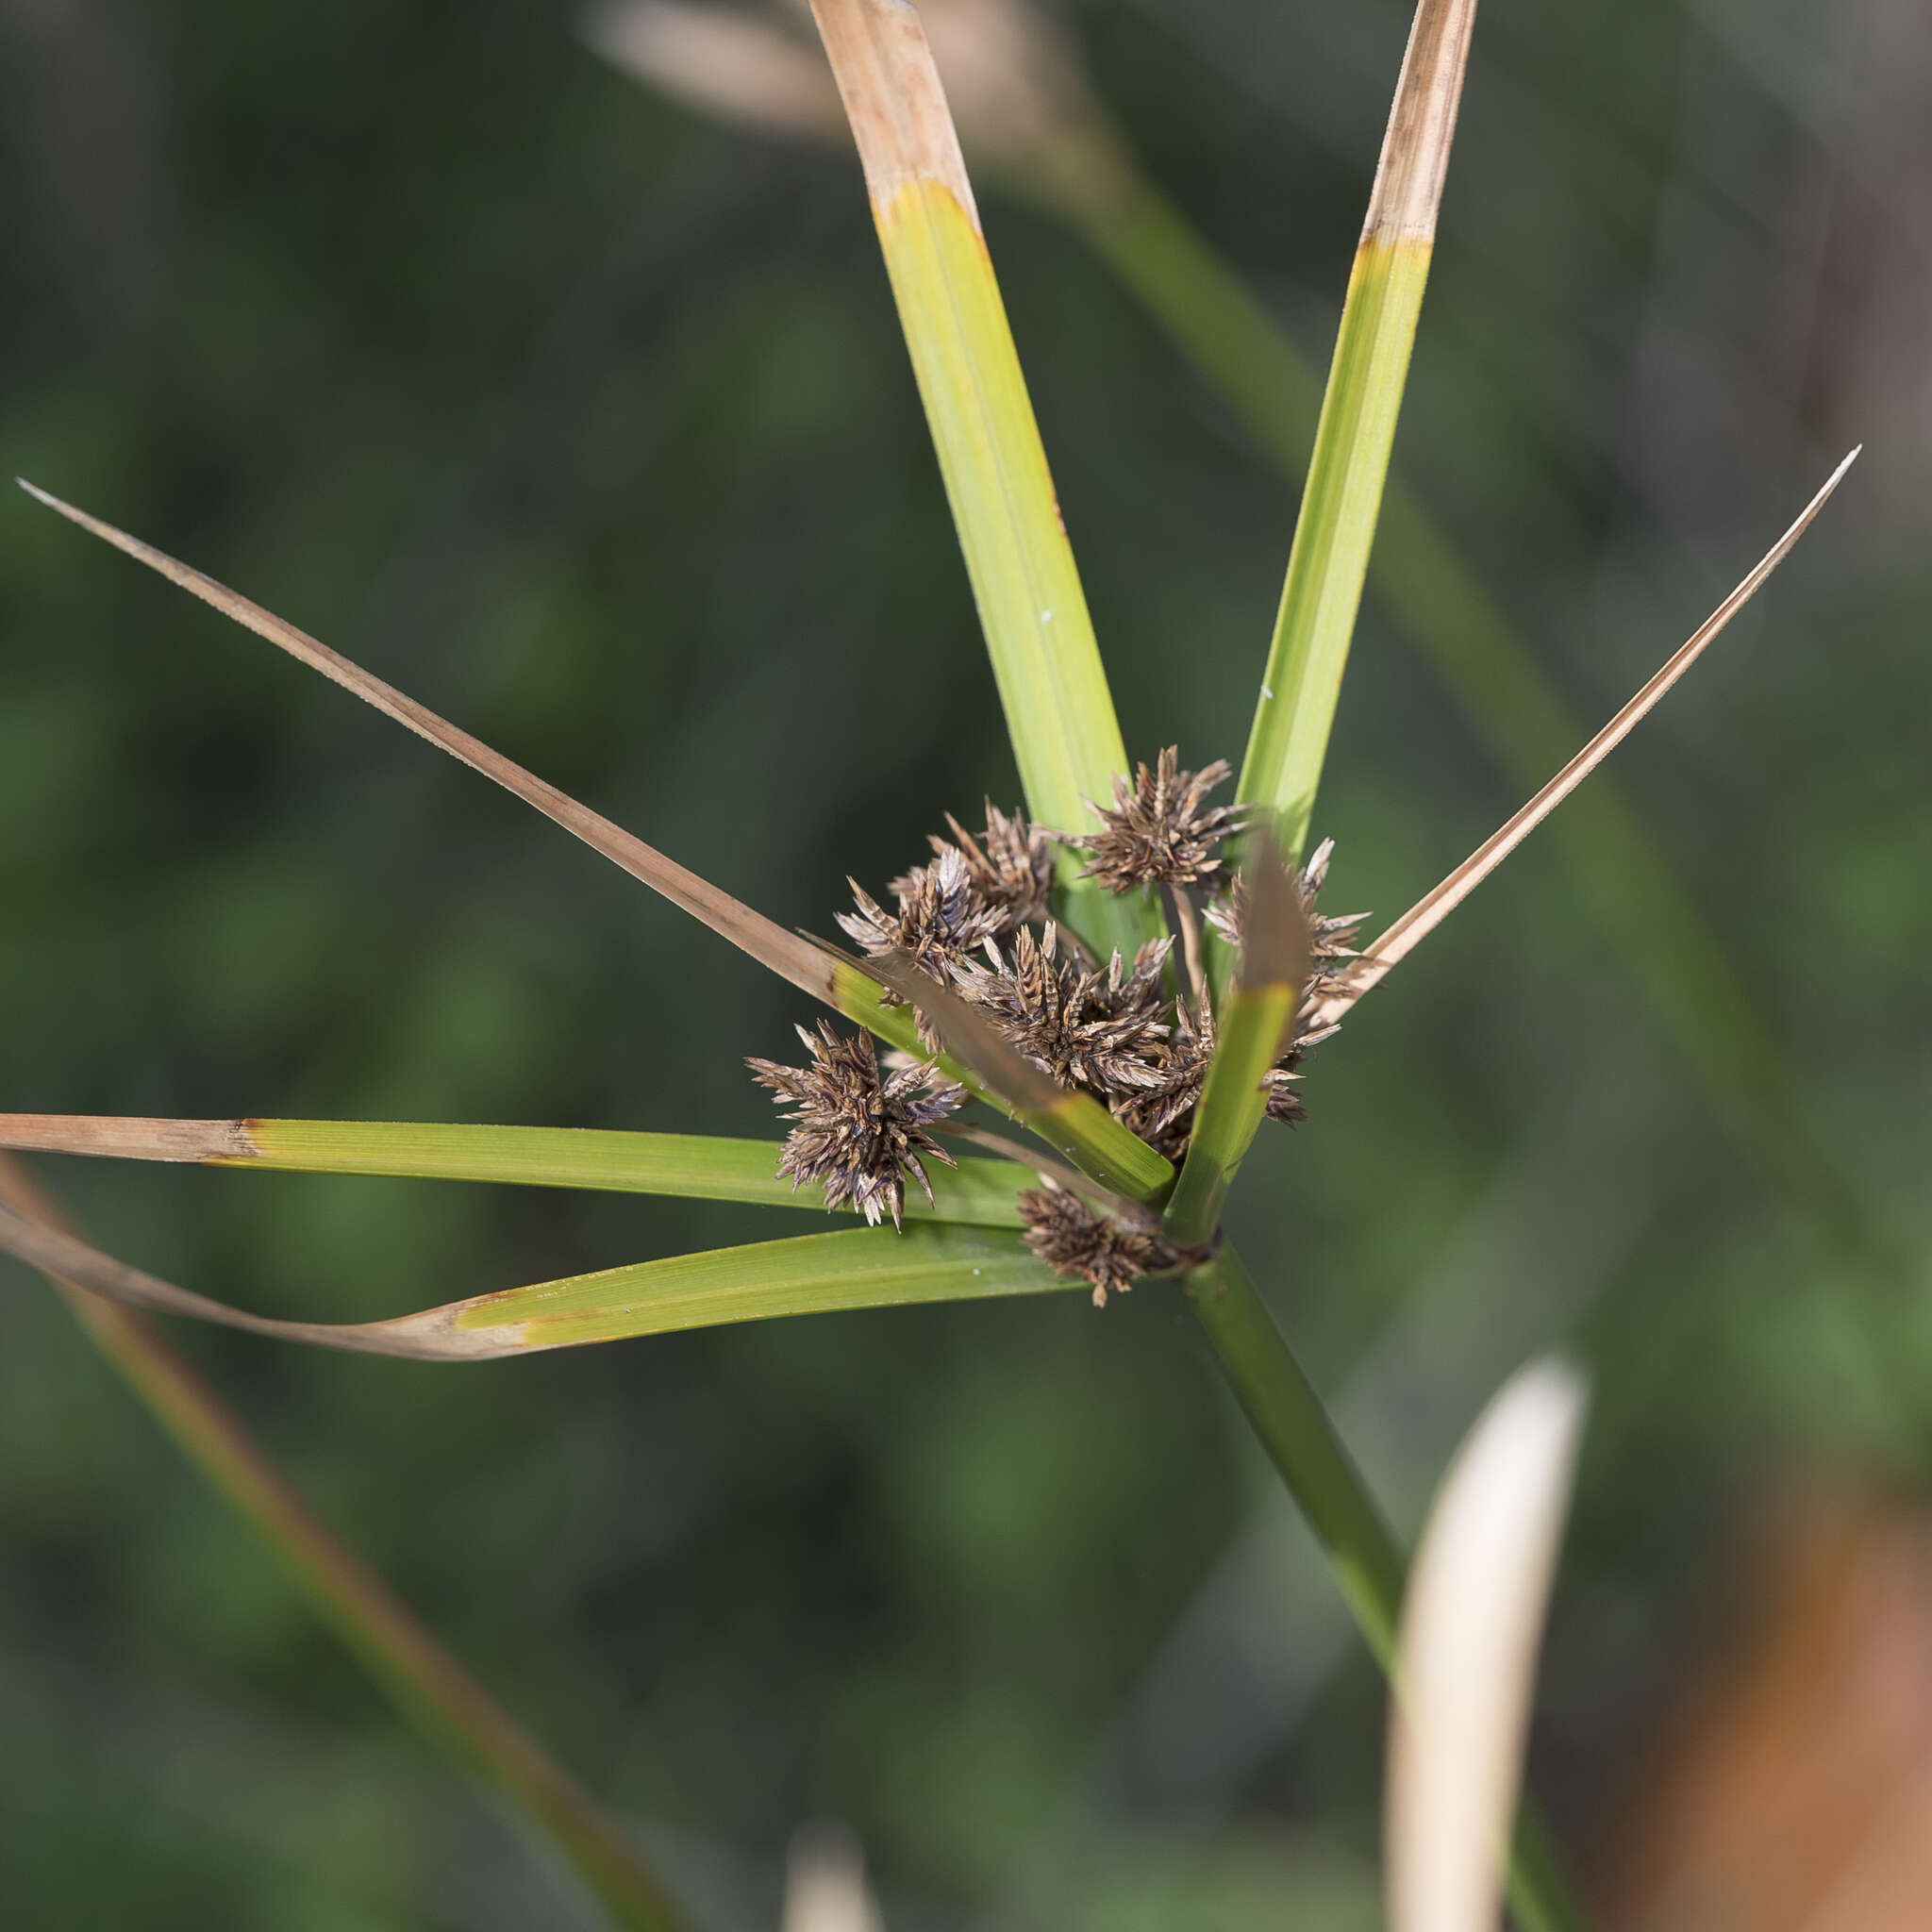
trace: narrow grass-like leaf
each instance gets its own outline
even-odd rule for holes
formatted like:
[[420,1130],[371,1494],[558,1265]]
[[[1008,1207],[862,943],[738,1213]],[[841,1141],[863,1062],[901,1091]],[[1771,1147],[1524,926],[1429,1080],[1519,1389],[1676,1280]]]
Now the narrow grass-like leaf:
[[1391,1932],[1496,1932],[1500,1920],[1509,1822],[1520,1782],[1537,1654],[1585,1408],[1585,1388],[1574,1371],[1547,1360],[1520,1372],[1492,1401],[1456,1455],[1418,1546],[1403,1609],[1396,1693],[1391,1702],[1386,1831],[1387,1915]]
[[1486,879],[1560,803],[1608,756],[1689,670],[1761,586],[1813,521],[1860,453],[1854,448],[1776,543],[1686,642],[1585,747],[1529,801],[1459,866],[1377,938],[1349,968],[1347,991],[1325,1001],[1311,1017],[1318,1025],[1337,1018],[1375,985]]
[[[1068,833],[1091,829],[1091,801],[1106,801],[1127,762],[1092,626],[941,86],[916,13],[901,0],[813,0],[813,8],[863,164],[874,221],[966,562],[1030,812],[1037,822]],[[1118,946],[1128,956],[1156,930],[1152,908],[1110,896],[1078,876],[1078,857],[1061,855],[1070,923],[1104,954]]]
[[1183,1249],[1198,1246],[1214,1232],[1230,1185],[1260,1124],[1266,1107],[1265,1080],[1288,1041],[1307,975],[1310,937],[1300,896],[1265,828],[1251,841],[1243,871],[1247,899],[1241,970],[1217,1016],[1215,1045],[1186,1155],[1162,1223],[1169,1239]]
[[[798,1191],[776,1171],[783,1143],[752,1140],[585,1129],[261,1119],[192,1121],[0,1113],[0,1148],[309,1173],[434,1178],[641,1193],[778,1206],[824,1207],[817,1190]],[[1004,1227],[1020,1226],[1017,1191],[1038,1184],[1033,1171],[1008,1161],[969,1159],[932,1174],[936,1206],[915,1192],[904,1204],[908,1218]]]
[[1473,28],[1475,0],[1422,0],[1417,9],[1347,293],[1274,631],[1238,790],[1238,802],[1265,809],[1284,856],[1296,863],[1304,848],[1365,575],[1432,250],[1436,222]]
[[[675,1932],[684,1920],[626,1839],[567,1774],[361,1560],[309,1508],[217,1394],[141,1315],[50,1275],[85,1331],[190,1457],[264,1539],[318,1611],[412,1721],[469,1774],[503,1796],[540,1834],[626,1932]],[[20,1163],[0,1154],[0,1206],[32,1222],[77,1232]]]
[[1091,1095],[1063,1088],[1015,1050],[970,1004],[939,985],[908,959],[885,957],[867,959],[866,966],[930,1022],[951,1059],[974,1071],[983,1090],[1092,1180],[1142,1203],[1160,1199],[1174,1180],[1173,1163],[1121,1124]]
[[22,479],[16,479],[36,499],[196,596],[517,796],[756,959],[815,998],[831,1003],[830,963],[810,942],[788,931],[327,647],[211,577]]
[[1027,1252],[1014,1231],[934,1224],[857,1229],[674,1257],[470,1298],[405,1317],[365,1324],[330,1324],[270,1319],[193,1293],[114,1259],[75,1238],[0,1210],[0,1251],[123,1306],[192,1318],[260,1335],[348,1352],[441,1361],[477,1360],[686,1329],[815,1312],[1060,1291],[1071,1286]]

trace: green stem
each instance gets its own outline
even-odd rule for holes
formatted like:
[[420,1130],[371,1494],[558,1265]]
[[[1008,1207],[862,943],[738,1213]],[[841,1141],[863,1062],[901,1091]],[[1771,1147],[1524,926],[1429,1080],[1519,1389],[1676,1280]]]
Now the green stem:
[[[625,1932],[677,1932],[687,1922],[630,1844],[590,1797],[308,1507],[209,1386],[145,1318],[56,1281],[82,1327],[190,1457],[276,1552],[308,1599],[409,1718],[533,1825]],[[0,1154],[0,1197],[25,1216],[59,1226],[66,1220],[18,1162]]]
[[[1216,1259],[1187,1277],[1186,1295],[1230,1387],[1324,1550],[1342,1594],[1376,1658],[1393,1681],[1406,1562],[1391,1532],[1316,1392],[1232,1247],[1224,1243]],[[1512,1845],[1508,1883],[1510,1903],[1524,1932],[1579,1932],[1585,1924],[1546,1830],[1525,1802]]]

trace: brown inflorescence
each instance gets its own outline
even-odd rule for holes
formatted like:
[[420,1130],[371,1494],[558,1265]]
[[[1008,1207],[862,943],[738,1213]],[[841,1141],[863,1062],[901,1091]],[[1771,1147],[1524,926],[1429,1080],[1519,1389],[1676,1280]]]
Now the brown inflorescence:
[[[857,910],[840,915],[841,927],[871,957],[906,956],[931,978],[978,1008],[1011,1045],[1061,1087],[1094,1095],[1132,1132],[1173,1161],[1185,1156],[1215,1043],[1215,1017],[1204,978],[1184,985],[1169,937],[1147,942],[1128,966],[1118,953],[1101,962],[1051,912],[1057,846],[1089,854],[1087,873],[1118,892],[1208,887],[1208,921],[1235,952],[1241,948],[1245,890],[1219,849],[1243,821],[1236,808],[1208,807],[1207,794],[1229,774],[1225,760],[1184,772],[1172,746],[1130,783],[1120,776],[1099,832],[1077,837],[1049,832],[987,803],[984,832],[975,836],[948,815],[949,838],[928,837],[934,858],[891,881],[890,911],[854,883]],[[882,1084],[871,1041],[845,1042],[823,1026],[808,1070],[752,1061],[759,1078],[799,1108],[779,1172],[826,1184],[828,1202],[855,1201],[875,1223],[886,1210],[898,1222],[905,1171],[925,1183],[921,1154],[946,1158],[924,1131],[961,1103],[958,1087],[919,1093],[933,1079],[929,1063],[900,1058]],[[1268,1119],[1291,1124],[1303,1118],[1296,1072],[1307,1051],[1335,1028],[1310,1029],[1306,1016],[1340,987],[1362,917],[1322,918],[1315,909],[1333,849],[1324,841],[1294,879],[1308,927],[1309,963],[1296,1030],[1266,1079]],[[1055,1191],[1034,1214],[1065,1243],[1124,1254],[1150,1237]],[[937,1038],[921,1014],[920,1038],[934,1051]],[[1108,1273],[1096,1290],[1124,1286]]]
[[1218,886],[1227,874],[1219,850],[1226,838],[1242,827],[1244,816],[1236,807],[1207,807],[1206,795],[1231,774],[1227,761],[1217,759],[1196,774],[1179,769],[1177,746],[1161,752],[1153,770],[1141,763],[1131,787],[1124,776],[1115,776],[1113,808],[1093,807],[1102,824],[1099,832],[1066,837],[1065,843],[1091,856],[1085,873],[1119,894],[1151,885]]
[[796,1030],[811,1055],[811,1065],[797,1069],[756,1057],[746,1059],[757,1079],[792,1106],[791,1126],[777,1171],[792,1176],[794,1189],[803,1182],[823,1182],[828,1209],[851,1201],[874,1226],[889,1212],[896,1228],[902,1225],[905,1173],[910,1172],[931,1202],[932,1191],[922,1156],[958,1164],[926,1130],[957,1109],[965,1097],[962,1087],[935,1080],[929,1065],[904,1067],[881,1080],[874,1041],[868,1034],[847,1039],[823,1021],[816,1036],[802,1025]]
[[1071,1191],[1050,1183],[1042,1189],[1022,1191],[1017,1201],[1025,1226],[1024,1246],[1061,1275],[1084,1279],[1091,1285],[1094,1307],[1104,1306],[1109,1292],[1127,1292],[1137,1278],[1174,1268],[1185,1257],[1153,1226],[1133,1224],[1096,1210]]

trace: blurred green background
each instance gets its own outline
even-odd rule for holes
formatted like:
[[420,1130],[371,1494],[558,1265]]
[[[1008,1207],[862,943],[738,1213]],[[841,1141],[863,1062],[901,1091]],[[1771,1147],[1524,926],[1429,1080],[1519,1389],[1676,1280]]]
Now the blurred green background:
[[[1748,1501],[1797,1471],[1932,1474],[1928,1208],[1932,380],[1932,30],[1911,0],[1485,0],[1397,458],[1587,720],[1607,716],[1743,573],[1853,441],[1865,460],[1768,594],[1619,758],[1618,773],[1789,1049],[1810,1128],[1918,1276],[1875,1294],[1730,1144],[1545,841],[1535,841],[1311,1062],[1307,1125],[1257,1146],[1230,1224],[1405,1530],[1480,1401],[1529,1352],[1560,1341],[1591,1366],[1597,1400],[1544,1673],[1534,1764],[1557,1822],[1586,1864]],[[602,65],[558,6],[6,0],[0,7],[0,456],[15,470],[188,558],[308,628],[785,923],[826,930],[849,871],[876,891],[940,820],[1018,788],[854,162],[708,125]],[[859,1831],[894,1928],[1373,1926],[1382,1694],[1321,1569],[1168,1290],[1093,1310],[1081,1299],[790,1322],[462,1370],[320,1357],[210,1333],[181,1337],[328,1516],[642,1838],[719,1928],[774,1926],[788,1835],[827,1815]],[[363,1116],[770,1133],[741,1057],[786,1052],[800,999],[524,808],[20,497],[0,505],[0,1108],[148,1114]],[[30,1274],[0,1266],[0,1911],[15,1925],[482,1928],[589,1924],[571,1890],[394,1715]],[[1049,220],[988,192],[982,208],[1133,755],[1240,756],[1292,523],[1294,494],[1093,258]],[[1092,0],[1063,14],[1148,170],[1324,361],[1407,21],[1389,0]],[[355,1320],[616,1261],[809,1228],[798,1216],[613,1197],[69,1163],[43,1166],[110,1249],[201,1290],[273,1312]],[[1366,608],[1315,829],[1337,838],[1332,909],[1399,912],[1512,808],[1516,792],[1405,641]]]

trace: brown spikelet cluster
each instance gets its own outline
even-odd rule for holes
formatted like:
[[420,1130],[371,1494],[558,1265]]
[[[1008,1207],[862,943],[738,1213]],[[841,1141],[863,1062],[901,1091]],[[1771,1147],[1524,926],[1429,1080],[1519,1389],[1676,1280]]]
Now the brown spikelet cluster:
[[1117,893],[1150,885],[1218,885],[1225,875],[1220,849],[1226,837],[1242,827],[1243,816],[1235,807],[1207,807],[1206,796],[1231,774],[1227,760],[1217,759],[1195,774],[1179,769],[1177,746],[1161,752],[1153,770],[1141,763],[1132,785],[1122,775],[1114,779],[1114,808],[1093,807],[1102,823],[1099,832],[1068,837],[1066,843],[1091,856],[1084,875],[1096,878]]
[[1022,1192],[1017,1200],[1025,1229],[1023,1239],[1026,1248],[1062,1275],[1085,1279],[1091,1285],[1094,1307],[1104,1306],[1109,1292],[1127,1292],[1137,1278],[1174,1268],[1183,1257],[1154,1227],[1133,1224],[1097,1211],[1071,1191],[1050,1184],[1042,1189]]
[[[1005,815],[989,800],[985,802],[984,832],[976,841],[950,813],[945,816],[952,842],[928,834],[928,842],[940,859],[954,851],[961,858],[976,900],[994,918],[990,936],[1002,937],[1027,924],[1044,924],[1051,916],[1049,896],[1054,877],[1055,837],[1044,828],[1030,825],[1022,814]],[[916,871],[891,882],[889,890],[899,898],[919,876]]]
[[1049,923],[1040,940],[1022,927],[1007,954],[991,941],[985,948],[991,967],[973,967],[961,981],[966,995],[985,1009],[1008,1040],[1063,1086],[1083,1088],[1107,1097],[1152,1085],[1158,1077],[1152,1064],[1169,1029],[1163,1020],[1170,1004],[1162,981],[1172,940],[1153,941],[1141,948],[1129,973],[1116,953],[1105,970],[1084,958],[1058,958],[1058,927]]
[[851,1201],[874,1226],[889,1212],[896,1229],[902,1225],[905,1173],[909,1172],[931,1201],[932,1191],[922,1156],[954,1166],[956,1161],[925,1130],[957,1109],[965,1097],[962,1087],[933,1081],[931,1069],[922,1064],[903,1069],[881,1080],[874,1041],[865,1033],[849,1040],[822,1021],[816,1035],[801,1025],[796,1029],[811,1057],[811,1064],[798,1069],[754,1057],[746,1060],[757,1080],[791,1106],[793,1124],[779,1163],[778,1174],[792,1175],[794,1189],[803,1182],[823,1182],[828,1209]]
[[[949,837],[930,836],[931,859],[891,881],[889,909],[854,882],[856,910],[838,915],[841,927],[869,957],[899,956],[980,1010],[1005,1040],[1060,1086],[1095,1096],[1131,1131],[1172,1160],[1185,1155],[1216,1041],[1213,1004],[1181,971],[1173,938],[1144,943],[1130,965],[1117,954],[1102,962],[1053,913],[1057,849],[1087,853],[1087,873],[1120,893],[1157,885],[1208,888],[1208,921],[1236,953],[1242,943],[1244,891],[1219,850],[1242,819],[1234,808],[1208,807],[1208,794],[1229,775],[1225,760],[1184,772],[1172,746],[1130,783],[1119,777],[1100,831],[1076,837],[1049,832],[987,804],[983,831],[975,836],[948,815]],[[921,1153],[945,1158],[924,1131],[961,1102],[957,1087],[922,1096],[929,1065],[899,1058],[882,1085],[871,1041],[842,1041],[822,1027],[809,1069],[791,1070],[754,1060],[758,1078],[799,1108],[779,1171],[826,1183],[828,1202],[855,1201],[875,1222],[887,1210],[897,1220],[906,1170],[925,1184]],[[1333,850],[1324,842],[1295,879],[1311,940],[1304,1014],[1339,987],[1362,918],[1324,918],[1314,909]],[[1267,1078],[1267,1117],[1291,1124],[1304,1117],[1295,1079],[1304,1054],[1333,1028],[1311,1032],[1305,1023]],[[1114,1224],[1057,1191],[1036,1212],[1071,1254],[1082,1240],[1105,1243]],[[1104,1272],[1086,1275],[1103,1291],[1124,1284]],[[930,1051],[937,1040],[923,1013],[919,1034]],[[1131,1228],[1120,1237],[1129,1247],[1142,1236]]]
[[910,871],[892,884],[896,910],[889,913],[854,881],[849,880],[858,910],[837,915],[840,925],[869,956],[901,952],[932,978],[950,985],[959,962],[1000,928],[992,910],[975,889],[968,863],[958,850],[942,844],[933,863]]

